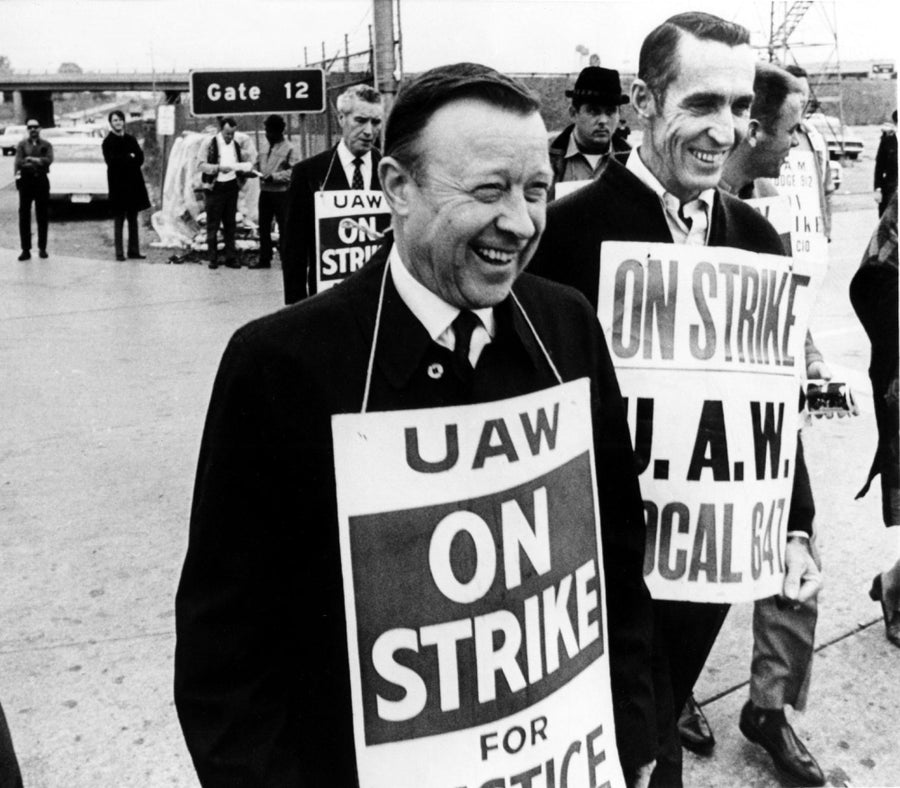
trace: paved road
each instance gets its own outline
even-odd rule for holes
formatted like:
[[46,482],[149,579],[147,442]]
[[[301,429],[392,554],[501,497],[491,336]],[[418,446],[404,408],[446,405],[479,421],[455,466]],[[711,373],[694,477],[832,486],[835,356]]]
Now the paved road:
[[[172,706],[173,594],[184,552],[194,466],[208,395],[218,358],[230,333],[245,320],[281,306],[280,271],[208,271],[205,267],[132,264],[59,257],[20,265],[14,249],[0,249],[0,366],[5,372],[0,401],[6,438],[0,447],[0,697],[10,722],[29,787],[195,786],[196,782]],[[897,536],[880,526],[877,496],[853,502],[874,448],[875,430],[866,378],[868,346],[846,299],[848,283],[876,220],[872,204],[836,213],[832,262],[812,327],[834,371],[857,383],[864,414],[852,421],[815,422],[806,439],[817,503],[828,586],[822,597],[818,659],[809,711],[796,724],[835,785],[900,785],[900,754],[895,750],[900,721],[899,653],[885,642],[877,609],[864,594],[873,573],[897,552]],[[736,717],[744,698],[749,658],[749,605],[734,609],[698,688],[721,741],[712,759],[688,758],[687,781],[694,786],[777,785],[766,758],[736,732]]]
[[10,156],[0,156],[0,189],[2,189],[13,182],[13,167],[14,157]]

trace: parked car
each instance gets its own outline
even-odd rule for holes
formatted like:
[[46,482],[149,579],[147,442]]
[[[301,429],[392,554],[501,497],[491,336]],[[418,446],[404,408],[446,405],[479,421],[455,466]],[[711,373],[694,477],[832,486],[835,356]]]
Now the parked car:
[[835,192],[839,189],[842,183],[843,171],[843,167],[839,161],[829,161],[829,168],[833,185]]
[[822,113],[813,113],[806,119],[807,123],[819,131],[825,139],[831,159],[838,160],[844,157],[855,161],[863,151],[864,145],[862,140],[847,133],[847,128],[842,126],[840,119],[834,116],[829,116]]
[[107,168],[102,151],[102,139],[96,136],[70,135],[64,134],[53,138],[54,159],[49,176],[51,200],[62,200],[74,203],[86,203],[108,200]]
[[27,136],[28,133],[25,125],[11,125],[6,127],[0,137],[0,149],[2,149],[2,155],[14,155],[16,147],[21,140]]

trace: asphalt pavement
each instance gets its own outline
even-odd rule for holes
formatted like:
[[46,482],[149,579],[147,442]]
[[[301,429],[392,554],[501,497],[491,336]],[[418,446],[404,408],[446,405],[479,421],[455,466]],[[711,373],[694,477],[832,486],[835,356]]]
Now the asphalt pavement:
[[[174,638],[173,597],[185,549],[194,470],[207,401],[218,361],[231,332],[246,321],[281,306],[282,289],[279,269],[252,271],[58,257],[19,264],[16,249],[0,249],[0,403],[5,435],[0,456],[0,693],[28,788],[198,785],[177,724],[171,693]],[[900,651],[886,642],[878,606],[865,595],[873,574],[896,558],[900,534],[881,525],[877,490],[856,502],[877,438],[867,377],[868,344],[847,300],[847,287],[877,219],[872,201],[845,197],[836,214],[830,269],[813,320],[813,332],[836,376],[852,382],[862,409],[859,418],[815,422],[805,433],[827,584],[821,597],[817,655],[808,711],[791,719],[828,776],[830,785],[900,786]],[[711,758],[687,757],[686,784],[694,786],[765,786],[782,784],[764,752],[741,737],[736,718],[746,697],[750,655],[750,604],[733,608],[697,690],[719,740]]]

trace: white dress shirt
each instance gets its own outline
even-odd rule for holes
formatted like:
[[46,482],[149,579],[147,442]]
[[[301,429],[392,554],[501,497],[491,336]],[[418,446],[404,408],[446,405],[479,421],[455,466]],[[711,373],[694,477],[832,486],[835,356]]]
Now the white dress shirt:
[[235,180],[236,176],[235,169],[238,165],[238,161],[235,150],[236,142],[226,143],[220,132],[216,137],[219,159],[219,166],[227,165],[231,167],[231,172],[222,172],[221,168],[215,177],[218,182],[226,182]]
[[[451,351],[455,348],[456,338],[452,324],[461,310],[457,306],[450,305],[415,279],[401,260],[397,246],[395,244],[390,251],[388,263],[395,287],[400,297],[413,314],[425,328],[432,340]],[[495,329],[493,307],[471,310],[479,319],[481,324],[475,328],[472,335],[469,353],[469,360],[474,369],[484,347],[491,342]]]
[[699,194],[697,198],[684,204],[683,209],[677,197],[667,191],[639,157],[639,148],[631,151],[625,167],[653,191],[658,197],[673,239],[673,243],[704,246],[708,242],[710,218],[715,192],[714,188],[705,190]]

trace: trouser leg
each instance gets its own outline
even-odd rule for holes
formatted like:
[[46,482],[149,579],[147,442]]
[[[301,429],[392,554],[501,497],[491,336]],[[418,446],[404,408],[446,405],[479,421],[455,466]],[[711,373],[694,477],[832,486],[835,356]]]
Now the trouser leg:
[[114,228],[114,243],[115,253],[117,257],[124,257],[123,228],[125,216],[123,211],[117,209],[114,214],[113,218]]
[[140,253],[138,229],[138,216],[137,211],[133,210],[126,211],[128,230],[128,254],[134,256]]
[[272,259],[272,224],[274,216],[272,193],[261,191],[259,199],[259,231],[260,249],[259,258],[261,263],[266,264],[270,263]]
[[753,626],[754,639],[751,666],[750,699],[756,707],[768,709],[781,709],[787,704],[800,711],[805,707],[814,649],[814,636],[817,619],[817,603],[814,597],[796,610],[778,607],[778,596],[756,601],[754,605]]
[[31,189],[25,186],[21,186],[19,194],[19,224],[20,244],[22,251],[30,252],[32,239],[31,234],[31,207],[33,200],[33,195]]
[[671,681],[671,673],[666,643],[666,633],[655,618],[654,629],[653,660],[654,689],[659,749],[656,759],[657,763],[651,776],[650,788],[681,788],[682,782],[683,753],[677,726],[678,714],[674,711]]
[[279,242],[278,246],[280,259],[283,261],[283,244],[286,232],[287,210],[287,192],[271,194],[271,200],[274,216],[277,223],[279,235]]
[[23,784],[20,770],[14,749],[12,740],[2,706],[0,706],[0,786],[11,788],[22,788]]
[[44,251],[47,249],[49,216],[49,182],[45,178],[35,198],[35,214],[36,218],[39,250]]
[[[813,663],[815,634],[818,615],[817,598],[809,600],[796,609],[785,607],[780,608],[777,596],[755,601],[753,619],[753,632],[754,640],[751,665],[750,699],[756,707],[768,709],[781,709],[787,704],[800,711],[805,709]],[[814,536],[810,541],[810,550],[816,564],[821,570],[821,562]]]
[[235,241],[236,231],[236,218],[238,195],[238,188],[235,181],[232,186],[230,183],[223,197],[221,220],[223,231],[226,261],[236,260],[237,256]]
[[659,628],[657,640],[657,658],[666,661],[671,684],[671,702],[667,704],[658,703],[658,722],[660,741],[660,750],[651,783],[654,788],[679,788],[682,784],[682,750],[677,731],[677,719],[701,672],[729,610],[730,605],[659,600],[654,600],[654,625]]
[[218,192],[214,188],[206,193],[207,234],[208,256],[211,262],[216,261],[217,257],[217,239],[222,210],[222,195]]

